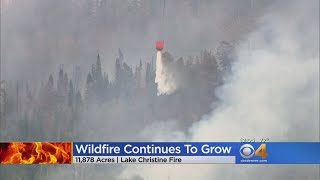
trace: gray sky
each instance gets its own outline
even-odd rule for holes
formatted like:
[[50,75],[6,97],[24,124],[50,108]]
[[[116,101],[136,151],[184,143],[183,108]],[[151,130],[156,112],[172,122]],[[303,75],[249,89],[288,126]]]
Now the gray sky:
[[66,68],[72,69],[73,65],[79,65],[83,68],[90,68],[90,64],[95,62],[96,53],[101,52],[102,62],[107,71],[113,76],[113,68],[119,47],[125,53],[125,60],[131,64],[136,63],[141,59],[149,62],[155,54],[154,44],[156,40],[161,39],[165,40],[165,50],[170,52],[176,57],[186,57],[190,55],[197,55],[203,49],[214,50],[218,42],[224,40],[234,43],[238,42],[241,38],[255,27],[257,18],[261,16],[271,2],[245,0],[207,1],[209,0],[165,1],[165,12],[163,17],[163,1],[131,0],[123,0],[117,1],[103,0],[97,4],[95,0],[80,0],[76,1],[68,0],[13,0],[3,9],[1,20],[1,43],[3,71],[3,77],[7,79],[31,79],[45,77],[50,73],[57,70],[59,64],[64,64]]

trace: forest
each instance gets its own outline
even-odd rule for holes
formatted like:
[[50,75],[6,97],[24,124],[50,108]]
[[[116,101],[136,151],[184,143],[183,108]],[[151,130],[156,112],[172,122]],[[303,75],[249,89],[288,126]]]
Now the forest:
[[[11,140],[20,141],[36,140],[43,141],[66,141],[83,140],[81,133],[85,133],[82,125],[89,126],[93,124],[98,124],[102,121],[108,121],[113,118],[110,122],[117,121],[123,121],[125,127],[126,121],[148,122],[162,121],[173,119],[178,121],[184,131],[191,123],[200,119],[202,115],[210,111],[210,104],[216,99],[214,94],[215,88],[222,84],[226,72],[230,71],[230,65],[232,61],[232,45],[226,42],[220,42],[215,52],[204,50],[195,57],[189,56],[187,60],[180,58],[175,60],[169,52],[163,52],[163,58],[174,72],[174,75],[178,77],[179,89],[170,95],[157,95],[157,85],[155,81],[155,63],[153,59],[145,62],[140,61],[137,65],[133,66],[126,63],[123,52],[119,49],[117,58],[114,63],[114,80],[110,80],[100,62],[104,60],[101,55],[97,54],[96,58],[92,58],[91,72],[82,72],[80,68],[76,67],[73,72],[68,72],[63,69],[63,65],[59,65],[59,72],[53,73],[42,81],[34,84],[41,84],[40,87],[30,87],[30,81],[10,82],[3,81],[1,96],[1,141]],[[96,119],[93,111],[102,108],[105,113],[102,119]],[[6,127],[7,122],[17,125],[14,127]],[[110,123],[109,126],[117,129],[117,125]],[[80,84],[80,79],[85,78],[84,84]],[[80,76],[87,73],[85,77]]]

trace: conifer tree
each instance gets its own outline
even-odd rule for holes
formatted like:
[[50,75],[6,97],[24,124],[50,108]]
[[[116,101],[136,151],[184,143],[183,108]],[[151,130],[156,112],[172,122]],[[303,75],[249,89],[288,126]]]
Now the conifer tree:
[[96,78],[97,80],[101,80],[102,78],[102,73],[101,62],[99,53],[97,57],[96,68]]
[[74,90],[72,81],[71,79],[69,85],[68,100],[68,105],[69,107],[73,107],[74,92]]
[[88,102],[92,100],[93,88],[92,90],[93,82],[94,82],[92,77],[90,73],[88,73],[86,83],[85,95],[86,103],[90,103]]
[[47,85],[47,86],[49,89],[53,89],[54,85],[54,82],[52,74],[50,74],[49,79]]

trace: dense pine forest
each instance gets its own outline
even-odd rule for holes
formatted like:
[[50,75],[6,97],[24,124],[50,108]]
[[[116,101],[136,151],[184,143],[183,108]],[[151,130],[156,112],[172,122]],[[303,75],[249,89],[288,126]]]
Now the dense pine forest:
[[[109,76],[102,66],[103,57],[99,54],[92,58],[91,72],[84,72],[77,66],[73,72],[67,72],[61,64],[57,73],[52,72],[50,76],[39,82],[24,81],[14,82],[4,82],[1,97],[1,140],[20,141],[36,140],[43,141],[56,141],[84,140],[83,133],[87,133],[82,127],[94,128],[101,125],[104,120],[103,125],[110,126],[114,131],[124,129],[123,126],[134,124],[149,123],[173,119],[178,121],[182,130],[187,128],[191,123],[200,119],[202,115],[210,111],[210,104],[215,100],[214,89],[223,82],[223,77],[230,68],[233,50],[232,46],[226,42],[221,42],[215,51],[211,52],[204,50],[195,57],[190,56],[185,60],[181,58],[175,60],[169,52],[163,52],[163,58],[174,73],[179,83],[179,89],[171,95],[157,95],[157,85],[155,81],[155,63],[153,59],[144,62],[140,61],[138,65],[129,65],[124,58],[123,52],[119,49],[118,56],[114,63],[114,79],[110,81]],[[40,88],[32,86],[28,84],[40,84]],[[115,121],[124,122],[120,127]],[[10,121],[11,127],[6,126]],[[95,111],[100,111],[98,116]],[[139,127],[131,127],[138,130]],[[12,124],[17,125],[12,128]]]

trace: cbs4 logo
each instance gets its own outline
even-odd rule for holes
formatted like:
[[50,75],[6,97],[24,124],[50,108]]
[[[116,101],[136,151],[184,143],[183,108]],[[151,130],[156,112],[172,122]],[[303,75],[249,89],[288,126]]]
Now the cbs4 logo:
[[254,156],[259,156],[263,159],[267,159],[265,158],[269,155],[268,154],[266,150],[266,144],[261,144],[257,150],[255,150],[253,146],[249,144],[245,144],[240,147],[240,154],[243,158],[248,159]]

